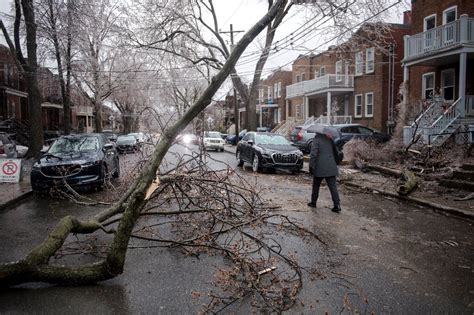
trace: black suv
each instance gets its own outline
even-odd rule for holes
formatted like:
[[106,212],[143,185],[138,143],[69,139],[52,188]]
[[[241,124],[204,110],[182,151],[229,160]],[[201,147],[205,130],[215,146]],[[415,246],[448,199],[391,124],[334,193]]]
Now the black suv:
[[265,132],[248,132],[238,144],[237,146],[236,155],[238,166],[242,166],[246,162],[251,164],[254,172],[259,172],[262,168],[271,169],[285,169],[295,173],[301,170],[303,166],[303,155],[301,151],[293,146],[291,144],[286,138],[281,135]]

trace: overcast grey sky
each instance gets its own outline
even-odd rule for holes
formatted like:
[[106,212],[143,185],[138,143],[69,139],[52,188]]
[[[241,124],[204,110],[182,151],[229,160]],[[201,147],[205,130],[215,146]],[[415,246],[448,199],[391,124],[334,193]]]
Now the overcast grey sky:
[[[267,62],[263,77],[269,74],[271,71],[280,67],[291,68],[291,63],[298,55],[313,52],[318,52],[327,48],[328,44],[322,45],[321,35],[317,32],[313,32],[305,36],[305,40],[295,38],[299,28],[310,17],[307,12],[299,12],[298,8],[294,8],[289,14],[286,19],[278,29],[274,43],[278,49],[278,52],[273,51]],[[214,3],[222,31],[228,31],[231,23],[235,31],[241,30],[246,31],[260,18],[261,18],[267,9],[266,0],[214,0]],[[242,57],[237,66],[238,71],[243,75],[249,77],[254,68],[258,54],[262,47],[262,40],[252,43]],[[402,20],[401,13],[407,6],[391,10],[388,22],[400,23]],[[13,0],[0,0],[0,12],[6,13],[10,13],[10,7]],[[235,36],[235,41],[239,40],[243,33],[237,33]],[[0,41],[4,43],[3,34],[0,34]],[[265,31],[261,33],[260,39],[263,39]],[[230,42],[230,36],[225,35],[225,38]],[[0,14],[1,18],[5,18],[4,14]],[[393,4],[397,1],[393,0]]]

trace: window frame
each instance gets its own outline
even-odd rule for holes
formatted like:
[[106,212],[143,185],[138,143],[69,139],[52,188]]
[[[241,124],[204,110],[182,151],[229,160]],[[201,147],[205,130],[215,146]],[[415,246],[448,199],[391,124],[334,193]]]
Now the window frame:
[[[359,76],[364,74],[364,56],[363,51],[359,51],[355,53],[355,76]],[[358,57],[359,55],[359,59]]]
[[[374,47],[369,47],[371,48],[367,48],[366,51],[365,72],[366,74],[373,73],[375,70],[375,51]],[[371,60],[369,60],[369,52],[371,52]],[[371,65],[371,69],[369,71],[369,65]]]
[[[440,77],[441,79],[440,86],[440,90],[442,96],[445,101],[453,101],[455,100],[456,84],[456,75],[455,68],[448,68],[450,69],[445,69],[441,71]],[[445,86],[444,83],[444,74],[449,72],[452,73],[453,77],[453,84],[448,86]],[[454,97],[451,99],[447,99],[446,100],[444,91],[446,87],[452,87],[453,91],[452,96]]]
[[319,70],[319,77],[323,77],[326,76],[326,68],[325,66],[321,66]]
[[[453,11],[455,12],[455,17],[454,21],[456,21],[458,17],[457,16],[457,5],[453,5],[455,6],[448,7],[447,9],[443,10],[442,17],[442,25],[444,25],[448,23],[447,21],[446,23],[446,13]],[[451,23],[450,21],[449,23]]]
[[422,99],[428,99],[430,98],[426,98],[426,93],[427,89],[426,86],[426,82],[425,77],[432,76],[433,76],[433,87],[429,89],[433,90],[432,91],[432,99],[434,98],[434,94],[436,83],[436,77],[435,72],[427,72],[422,75]]
[[434,18],[434,27],[432,28],[436,28],[437,24],[437,15],[438,14],[434,13],[429,15],[423,18],[423,32],[425,32],[431,29],[427,29],[427,23],[426,23],[428,19]]
[[[363,98],[363,94],[358,94],[354,95],[354,117],[359,118],[363,117],[362,116]],[[357,100],[360,96],[360,104],[357,103]],[[357,109],[360,108],[360,113],[359,115]]]
[[281,91],[282,84],[280,80],[277,84],[278,86],[278,93],[277,97],[281,97],[282,94]]
[[342,80],[342,60],[338,60],[335,64],[335,82],[341,82]]
[[[374,115],[374,93],[372,92],[367,92],[369,93],[365,93],[365,102],[364,106],[365,110],[365,117],[373,117]],[[368,96],[370,96],[371,94],[371,105],[370,103],[371,109],[371,113],[368,112],[368,107],[369,105],[368,100]]]
[[273,99],[272,96],[272,86],[267,86],[267,100]]

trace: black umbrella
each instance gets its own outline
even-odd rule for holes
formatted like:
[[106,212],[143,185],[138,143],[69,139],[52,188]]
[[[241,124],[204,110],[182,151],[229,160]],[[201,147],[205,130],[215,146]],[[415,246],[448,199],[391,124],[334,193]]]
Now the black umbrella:
[[317,123],[313,123],[310,127],[307,128],[307,132],[313,133],[317,133],[326,135],[328,138],[332,139],[336,139],[340,137],[340,132],[335,128],[331,126]]

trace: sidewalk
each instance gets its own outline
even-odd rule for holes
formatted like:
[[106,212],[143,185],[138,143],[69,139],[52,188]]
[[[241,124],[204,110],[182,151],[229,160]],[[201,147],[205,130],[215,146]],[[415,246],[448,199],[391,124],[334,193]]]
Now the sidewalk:
[[[458,200],[469,194],[467,191],[455,190],[441,186],[436,182],[421,182],[418,188],[407,197],[401,196],[396,193],[398,183],[398,179],[389,177],[376,172],[364,173],[358,170],[352,169],[344,160],[342,165],[339,167],[340,171],[339,181],[349,189],[355,189],[369,193],[381,194],[389,198],[395,198],[420,205],[434,210],[452,214],[458,216],[474,219],[474,200]],[[305,155],[303,172],[309,174],[309,156]],[[224,150],[229,153],[235,155],[236,146],[225,145]]]
[[22,159],[22,180],[18,183],[0,183],[0,211],[5,209],[29,196],[33,193],[31,187],[30,181],[30,177],[31,167],[33,163],[33,159],[25,160],[27,159]]

